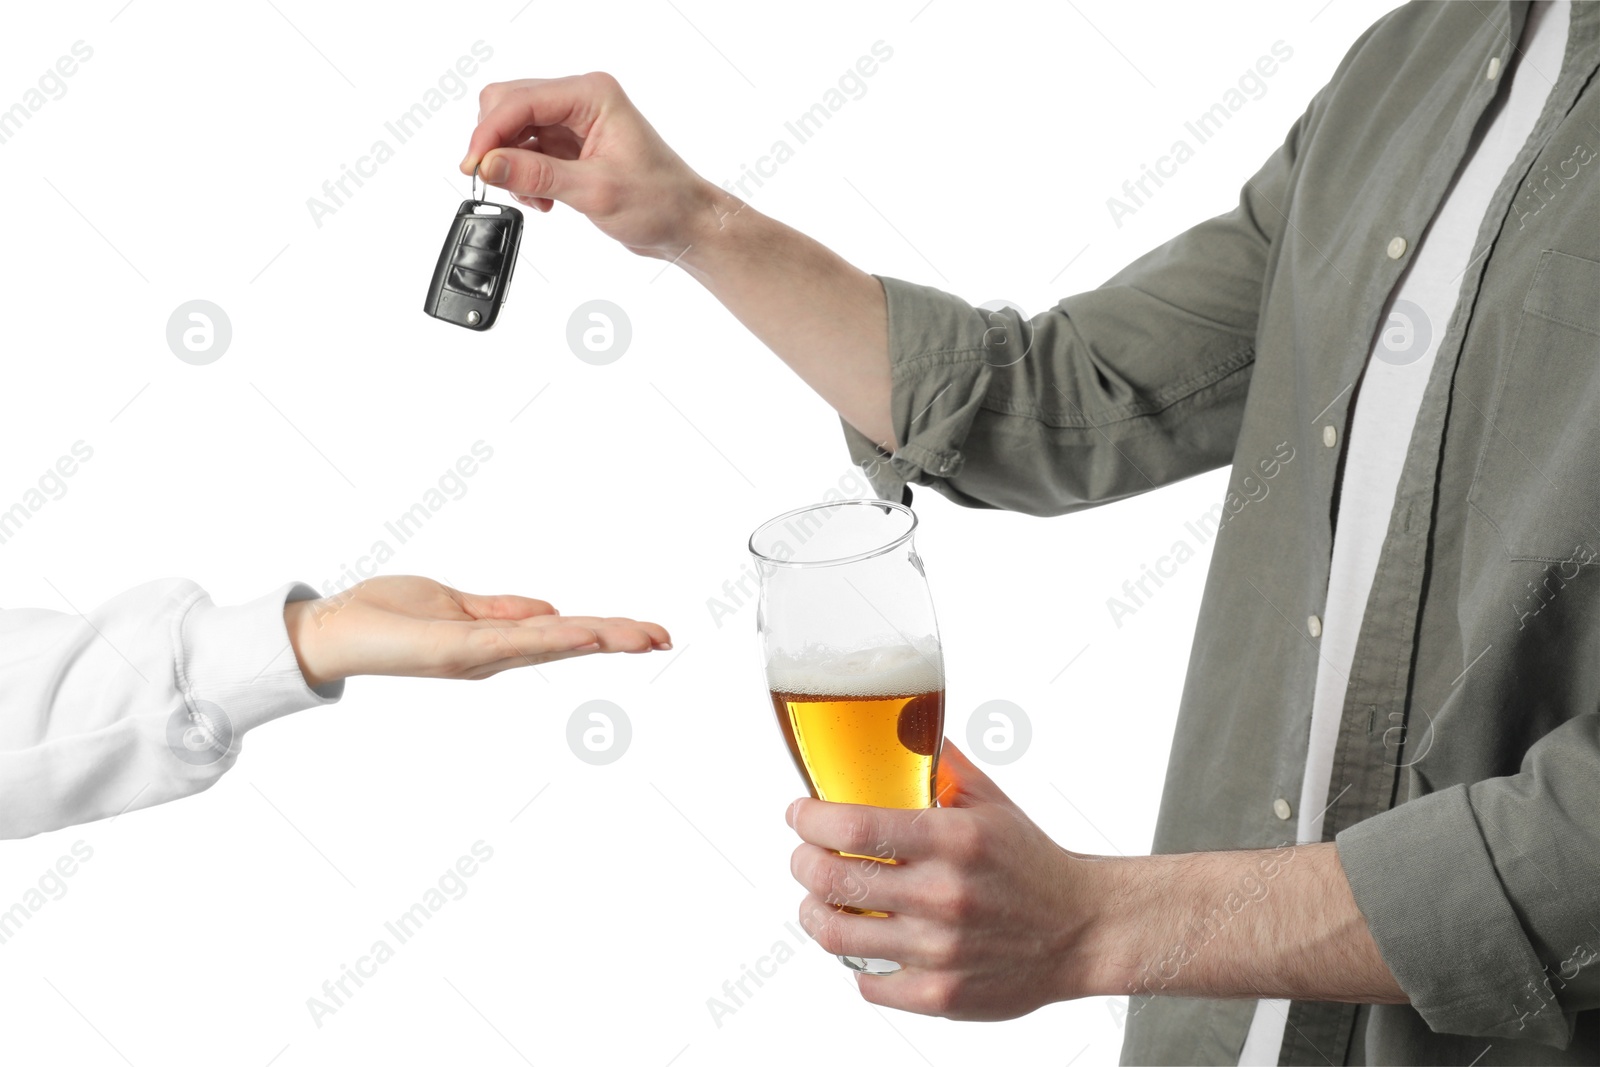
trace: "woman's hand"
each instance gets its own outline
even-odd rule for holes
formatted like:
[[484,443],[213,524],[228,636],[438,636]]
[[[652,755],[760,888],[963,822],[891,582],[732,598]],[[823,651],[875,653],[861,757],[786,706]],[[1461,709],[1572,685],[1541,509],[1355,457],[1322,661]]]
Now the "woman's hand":
[[676,260],[695,240],[697,231],[718,225],[719,215],[734,199],[697,175],[658,135],[609,74],[594,73],[551,79],[527,79],[489,84],[480,93],[479,124],[473,132],[460,171],[469,175],[476,166],[483,182],[508,190],[520,203],[547,212],[557,199],[587,216],[600,230],[640,255]]
[[425,577],[387,576],[366,580],[335,596],[287,604],[284,622],[306,682],[314,687],[360,674],[480,679],[507,669],[600,652],[642,652],[671,648],[669,634],[659,625],[620,618],[561,615],[546,601],[508,595],[482,596],[460,592]]

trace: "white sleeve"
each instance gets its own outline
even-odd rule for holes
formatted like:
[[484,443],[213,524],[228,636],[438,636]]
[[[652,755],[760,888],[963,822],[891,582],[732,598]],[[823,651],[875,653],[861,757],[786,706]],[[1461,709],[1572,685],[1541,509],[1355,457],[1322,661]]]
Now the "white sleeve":
[[245,732],[271,719],[341,698],[343,681],[312,690],[303,678],[287,634],[283,605],[317,596],[309,586],[294,582],[243,606],[218,607],[193,581],[167,578],[126,591],[84,616],[36,609],[0,610],[0,839],[19,838],[176,799],[206,789],[235,762]]

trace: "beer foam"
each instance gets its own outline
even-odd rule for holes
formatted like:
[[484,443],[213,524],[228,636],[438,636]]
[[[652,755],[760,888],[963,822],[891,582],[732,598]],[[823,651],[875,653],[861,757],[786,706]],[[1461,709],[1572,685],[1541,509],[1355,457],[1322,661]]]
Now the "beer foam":
[[780,692],[836,697],[888,697],[931,692],[943,689],[943,675],[937,640],[929,639],[913,645],[903,643],[848,652],[814,645],[799,654],[777,653],[768,661],[767,676],[770,688]]

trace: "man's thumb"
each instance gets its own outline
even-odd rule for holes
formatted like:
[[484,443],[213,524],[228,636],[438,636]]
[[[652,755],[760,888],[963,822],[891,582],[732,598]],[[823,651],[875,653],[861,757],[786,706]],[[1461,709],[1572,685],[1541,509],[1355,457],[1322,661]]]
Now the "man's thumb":
[[974,805],[999,803],[1014,806],[1010,799],[997,784],[950,741],[946,739],[943,744],[938,768],[937,801],[940,807],[969,807]]
[[479,165],[479,178],[485,183],[525,197],[554,199],[566,201],[573,194],[576,183],[573,171],[574,163],[528,149],[502,148],[488,153]]

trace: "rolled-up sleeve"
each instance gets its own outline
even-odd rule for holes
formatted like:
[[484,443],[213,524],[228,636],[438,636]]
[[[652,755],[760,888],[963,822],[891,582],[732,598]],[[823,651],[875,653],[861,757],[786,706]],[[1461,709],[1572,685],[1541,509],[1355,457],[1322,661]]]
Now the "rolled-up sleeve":
[[1243,190],[1238,206],[1147,253],[1097,289],[1067,298],[1029,319],[1013,308],[989,311],[933,288],[881,276],[888,312],[893,424],[899,446],[892,454],[844,423],[852,460],[865,468],[879,496],[905,501],[908,483],[929,486],[960,504],[1052,516],[1127,497],[1230,462],[1234,450],[1255,355],[1258,317],[1273,247],[1283,222],[1298,144],[1316,103]]
[[1355,898],[1384,959],[1417,1012],[1435,1032],[1531,1040],[1565,1049],[1571,1040],[1575,1013],[1600,1007],[1600,893],[1600,823],[1600,716],[1588,715],[1553,730],[1529,749],[1518,774],[1451,787],[1410,801],[1345,829],[1336,836],[1337,851]]

